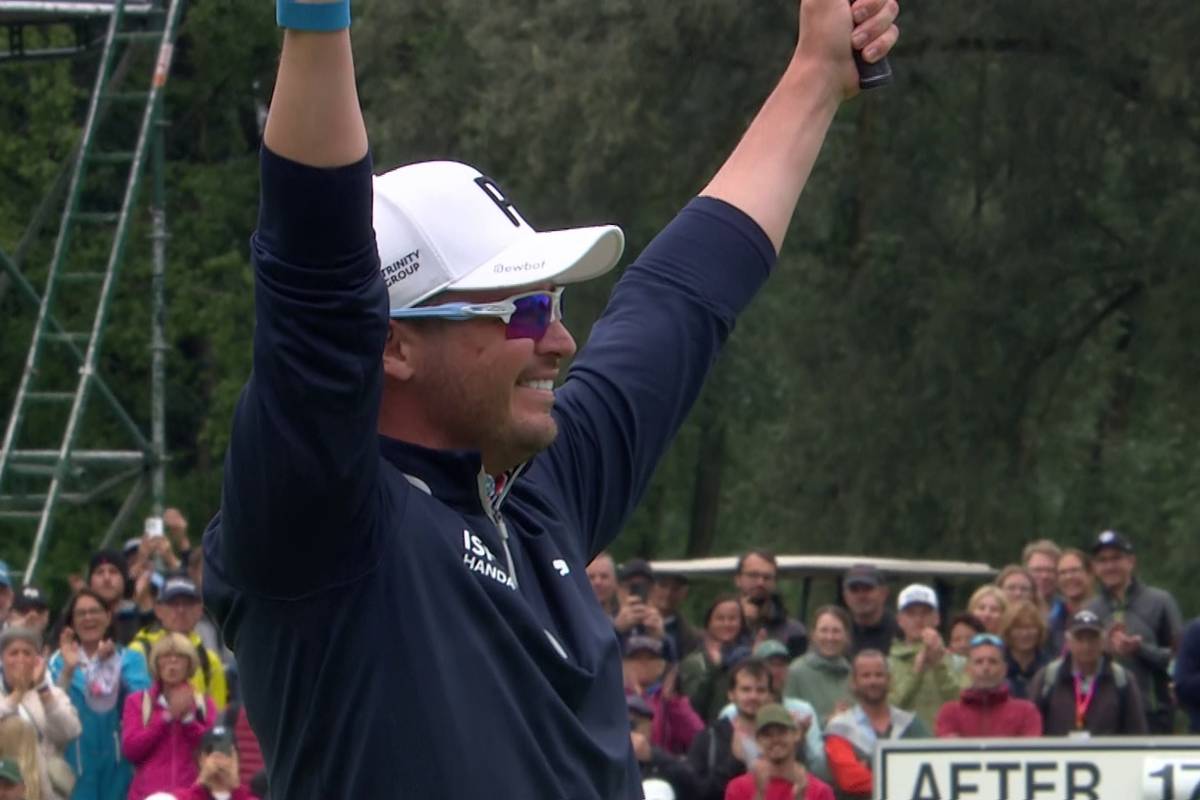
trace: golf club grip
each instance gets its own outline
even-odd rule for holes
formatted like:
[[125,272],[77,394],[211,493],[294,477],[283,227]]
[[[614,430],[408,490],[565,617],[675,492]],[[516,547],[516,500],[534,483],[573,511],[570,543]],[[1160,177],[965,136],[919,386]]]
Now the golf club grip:
[[859,86],[861,90],[868,90],[889,85],[893,80],[893,76],[889,61],[886,57],[874,63],[868,63],[863,59],[861,51],[854,49],[853,54],[859,77]]

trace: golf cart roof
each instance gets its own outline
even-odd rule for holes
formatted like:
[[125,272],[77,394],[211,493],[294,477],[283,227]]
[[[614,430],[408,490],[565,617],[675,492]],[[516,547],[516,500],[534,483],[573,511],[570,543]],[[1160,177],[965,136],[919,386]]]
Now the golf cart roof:
[[[991,579],[998,571],[987,563],[944,560],[924,560],[843,555],[785,555],[777,555],[779,575],[795,577],[839,576],[853,566],[859,564],[871,564],[889,576],[918,578],[922,577],[948,579]],[[683,575],[691,578],[727,576],[733,575],[736,569],[738,556],[726,556],[692,559],[651,561],[652,568],[657,575]]]

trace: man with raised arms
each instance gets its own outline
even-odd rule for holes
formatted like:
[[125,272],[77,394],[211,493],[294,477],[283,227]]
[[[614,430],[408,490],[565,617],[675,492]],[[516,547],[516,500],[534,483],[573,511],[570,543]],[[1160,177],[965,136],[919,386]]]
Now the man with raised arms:
[[753,124],[716,176],[627,269],[589,340],[558,390],[559,367],[576,349],[559,313],[561,287],[605,273],[617,263],[624,240],[613,226],[538,233],[492,180],[462,163],[434,162],[403,167],[373,178],[351,55],[348,2],[279,1],[284,47],[264,137],[260,214],[252,245],[257,319],[252,372],[236,409],[225,468],[222,508],[205,535],[205,595],[237,656],[246,709],[266,755],[272,795],[295,800],[336,797],[637,798],[642,794],[622,691],[621,658],[611,622],[596,602],[584,567],[616,537],[690,407],[733,322],[766,279],[834,114],[857,86],[850,36],[870,61],[885,56],[898,37],[896,0],[803,0],[798,49]]

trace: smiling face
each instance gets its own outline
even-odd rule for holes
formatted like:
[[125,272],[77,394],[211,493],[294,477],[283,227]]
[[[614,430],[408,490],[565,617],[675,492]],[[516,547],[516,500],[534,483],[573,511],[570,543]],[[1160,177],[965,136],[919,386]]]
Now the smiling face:
[[815,627],[812,632],[812,642],[818,654],[827,658],[832,658],[844,655],[848,645],[848,633],[841,619],[830,613],[826,613],[817,618]]
[[101,641],[110,624],[111,618],[106,608],[99,603],[95,598],[81,594],[77,599],[72,610],[72,618],[70,623],[81,643],[89,646]]
[[783,725],[768,725],[756,732],[756,740],[764,759],[775,765],[784,764],[794,758],[797,745],[801,736],[797,729]]
[[1134,556],[1115,548],[1107,547],[1102,549],[1093,556],[1093,566],[1097,577],[1105,588],[1113,592],[1123,591],[1131,581],[1136,562]]
[[1035,588],[1033,582],[1024,574],[1015,572],[1005,577],[1000,587],[1010,604],[1014,604],[1018,602],[1033,600]]
[[32,675],[38,656],[36,649],[30,642],[20,639],[14,639],[8,643],[0,657],[5,676],[27,676]]
[[988,632],[999,633],[1005,608],[995,595],[989,593],[979,596],[968,610],[984,625]]
[[705,631],[714,640],[722,644],[727,644],[735,641],[741,631],[741,611],[737,600],[728,600],[718,604],[713,610]]
[[[479,450],[487,470],[494,475],[523,462],[550,445],[558,431],[551,412],[554,402],[553,386],[562,361],[575,354],[576,344],[561,320],[553,322],[541,340],[506,338],[506,324],[500,319],[477,319],[468,321],[419,320],[390,323],[388,342],[384,352],[385,390],[380,428],[383,433],[440,449]],[[446,293],[432,302],[495,302],[543,286],[488,292]]]
[[1091,595],[1093,578],[1089,570],[1089,566],[1084,560],[1074,553],[1067,553],[1062,556],[1057,565],[1058,588],[1065,599],[1074,604],[1078,604]]

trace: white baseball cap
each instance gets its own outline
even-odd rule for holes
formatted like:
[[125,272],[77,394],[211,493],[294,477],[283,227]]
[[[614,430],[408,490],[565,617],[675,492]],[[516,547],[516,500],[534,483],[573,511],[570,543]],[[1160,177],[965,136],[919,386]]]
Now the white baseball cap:
[[539,232],[527,223],[492,180],[466,164],[448,161],[431,161],[403,166],[374,178],[374,222],[381,269],[392,309],[408,308],[442,291],[490,290],[549,283],[560,285],[584,281],[604,274],[616,266],[625,245],[622,230],[610,225]]
[[898,596],[897,604],[898,610],[904,610],[907,606],[919,603],[925,604],[937,611],[939,607],[937,593],[930,587],[923,584],[911,584],[903,589]]

